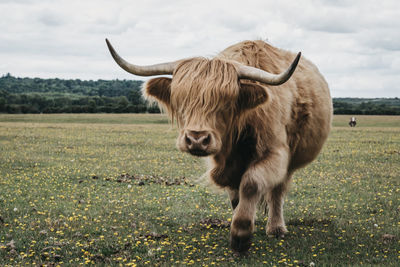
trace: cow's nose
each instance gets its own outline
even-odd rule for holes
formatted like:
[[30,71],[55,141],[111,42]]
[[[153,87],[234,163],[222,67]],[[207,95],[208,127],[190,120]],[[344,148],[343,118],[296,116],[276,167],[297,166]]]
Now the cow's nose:
[[205,151],[208,147],[211,141],[211,135],[209,132],[205,131],[186,131],[185,137],[185,141],[188,149],[191,150],[200,150]]

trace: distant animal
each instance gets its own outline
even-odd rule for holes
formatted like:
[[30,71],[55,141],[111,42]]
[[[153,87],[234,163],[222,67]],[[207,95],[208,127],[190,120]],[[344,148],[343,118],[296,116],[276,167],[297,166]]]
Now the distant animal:
[[356,118],[354,117],[352,117],[349,122],[349,126],[351,127],[355,127],[357,123],[356,122]]
[[304,58],[299,62],[300,56],[273,46],[261,40],[240,42],[227,48],[212,58],[194,57],[156,65],[140,66],[129,63],[120,57],[115,51],[107,39],[109,49],[115,61],[126,71],[139,76],[172,75],[172,77],[159,77],[148,80],[143,87],[143,94],[151,99],[155,99],[167,112],[173,121],[177,122],[179,133],[177,140],[178,149],[196,156],[208,158],[209,166],[207,174],[214,183],[227,191],[233,210],[230,232],[230,243],[233,250],[239,252],[246,252],[251,246],[252,234],[255,228],[255,217],[258,204],[268,205],[268,220],[266,231],[268,235],[281,236],[287,232],[283,215],[283,204],[285,194],[294,171],[306,165],[317,157],[330,131],[332,115],[332,101],[327,83],[314,64]]

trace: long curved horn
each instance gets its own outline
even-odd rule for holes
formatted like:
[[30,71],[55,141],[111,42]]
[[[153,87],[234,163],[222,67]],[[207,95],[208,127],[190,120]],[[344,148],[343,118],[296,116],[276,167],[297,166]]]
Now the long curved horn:
[[286,82],[291,76],[295,70],[301,56],[301,52],[299,52],[294,60],[290,66],[287,70],[279,74],[272,74],[257,68],[252,67],[243,65],[238,65],[238,74],[240,79],[247,79],[261,82],[270,85],[280,85]]
[[166,75],[172,75],[174,70],[177,63],[178,62],[172,62],[157,64],[153,65],[143,66],[134,65],[126,61],[117,54],[117,53],[112,46],[110,42],[106,38],[106,42],[109,50],[112,56],[119,66],[128,72],[139,76],[143,76]]

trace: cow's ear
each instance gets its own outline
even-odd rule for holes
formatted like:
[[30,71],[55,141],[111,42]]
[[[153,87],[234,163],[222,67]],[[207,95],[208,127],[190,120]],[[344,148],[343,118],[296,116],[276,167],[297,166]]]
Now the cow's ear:
[[159,101],[163,104],[169,106],[170,102],[171,88],[171,81],[173,81],[169,78],[163,77],[159,77],[161,78],[154,78],[149,80],[144,84],[143,88],[143,92],[146,98],[154,98]]
[[268,99],[268,94],[266,88],[254,83],[249,83],[242,82],[240,85],[238,100],[237,104],[239,109],[244,110],[251,109],[256,107],[261,104],[265,103]]

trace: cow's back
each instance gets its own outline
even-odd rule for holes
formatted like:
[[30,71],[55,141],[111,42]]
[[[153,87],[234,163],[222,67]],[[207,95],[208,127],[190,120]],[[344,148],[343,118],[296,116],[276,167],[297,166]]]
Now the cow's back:
[[[291,155],[291,159],[289,167],[290,171],[301,167],[312,161],[317,156],[328,136],[331,127],[332,113],[332,102],[327,83],[315,65],[305,58],[302,57],[292,77],[285,83],[279,86],[265,86],[270,96],[270,101],[256,109],[249,117],[253,122],[264,123],[269,131],[275,133],[277,138],[284,136],[282,133],[286,133],[286,142],[290,149]],[[220,53],[218,57],[237,61],[243,64],[259,68],[272,73],[279,73],[286,70],[296,55],[288,51],[276,48],[260,40],[258,41],[245,41],[229,47]],[[260,127],[255,124],[254,127]],[[268,139],[265,143],[269,143]]]

